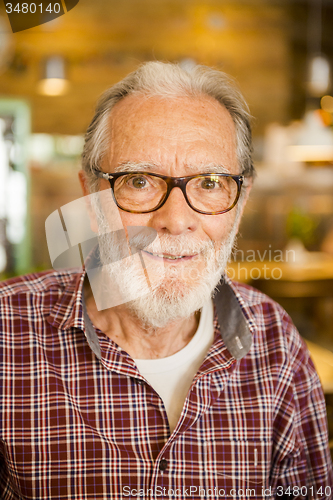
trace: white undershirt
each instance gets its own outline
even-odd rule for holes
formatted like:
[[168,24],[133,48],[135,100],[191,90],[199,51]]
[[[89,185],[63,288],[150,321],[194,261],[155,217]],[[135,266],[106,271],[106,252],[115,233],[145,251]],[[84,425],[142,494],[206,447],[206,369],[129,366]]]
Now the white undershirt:
[[161,397],[164,403],[168,417],[171,432],[173,431],[180,417],[187,394],[192,383],[193,379],[213,342],[214,337],[213,318],[213,303],[210,299],[204,306],[201,311],[200,320],[197,330],[190,342],[182,349],[175,354],[169,357],[150,360],[134,359],[139,371]]

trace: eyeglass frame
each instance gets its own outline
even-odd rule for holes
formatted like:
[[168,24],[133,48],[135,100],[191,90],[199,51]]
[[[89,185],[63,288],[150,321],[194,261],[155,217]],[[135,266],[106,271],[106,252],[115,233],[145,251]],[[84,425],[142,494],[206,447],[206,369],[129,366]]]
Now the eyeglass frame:
[[[93,167],[92,170],[96,176],[105,180],[109,181],[114,200],[118,208],[129,213],[140,214],[152,213],[162,207],[166,202],[173,188],[177,187],[180,188],[189,207],[196,212],[206,215],[219,215],[227,212],[233,209],[239,200],[245,176],[243,174],[235,175],[233,174],[210,172],[181,177],[174,177],[143,171],[123,172],[111,173],[106,173]],[[167,190],[164,196],[156,207],[147,211],[141,211],[139,212],[123,208],[117,201],[114,192],[114,184],[119,177],[132,174],[138,174],[147,175],[160,178],[166,182],[167,186]],[[186,190],[186,186],[189,181],[195,178],[212,175],[213,176],[228,177],[233,179],[237,185],[237,193],[233,204],[228,208],[222,211],[214,212],[205,212],[195,208],[191,204],[187,196]]]

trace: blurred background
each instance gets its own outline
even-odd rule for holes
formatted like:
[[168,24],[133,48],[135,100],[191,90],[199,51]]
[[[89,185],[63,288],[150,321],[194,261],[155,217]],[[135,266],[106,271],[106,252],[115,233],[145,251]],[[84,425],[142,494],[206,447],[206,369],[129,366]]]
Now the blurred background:
[[230,74],[236,79],[249,104],[253,116],[254,156],[258,175],[241,227],[237,250],[230,265],[229,274],[236,279],[252,284],[272,296],[286,308],[308,344],[319,371],[327,398],[329,418],[333,440],[333,103],[333,0],[120,0],[80,0],[77,6],[64,15],[43,25],[13,34],[5,10],[4,3],[0,3],[0,279],[51,268],[45,237],[45,219],[57,208],[81,196],[77,178],[84,133],[93,115],[96,100],[103,91],[146,60],[176,61],[189,70],[197,63],[213,66]]

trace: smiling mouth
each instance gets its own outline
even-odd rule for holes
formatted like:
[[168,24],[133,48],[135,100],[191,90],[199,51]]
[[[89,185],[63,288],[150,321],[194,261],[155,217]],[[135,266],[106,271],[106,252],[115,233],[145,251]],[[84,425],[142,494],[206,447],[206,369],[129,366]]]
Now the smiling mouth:
[[152,253],[145,250],[144,251],[144,252],[155,258],[172,261],[188,260],[194,257],[194,255],[183,255],[185,256],[180,255],[162,254]]

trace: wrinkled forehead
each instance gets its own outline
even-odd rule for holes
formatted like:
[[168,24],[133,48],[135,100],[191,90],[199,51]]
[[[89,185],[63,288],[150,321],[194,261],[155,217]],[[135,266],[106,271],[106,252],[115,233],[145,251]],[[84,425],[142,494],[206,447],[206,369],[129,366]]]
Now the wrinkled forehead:
[[128,134],[132,137],[140,133],[143,125],[150,124],[164,131],[168,131],[170,137],[177,137],[177,134],[182,127],[186,133],[187,126],[189,129],[202,130],[208,129],[211,133],[215,132],[218,134],[228,129],[231,134],[235,132],[234,124],[230,114],[225,107],[213,98],[208,96],[187,97],[189,96],[169,98],[155,96],[135,95],[131,95],[126,97],[117,103],[111,112],[109,123],[111,129],[118,133]]
[[109,121],[110,135],[108,157],[117,163],[121,161],[153,159],[158,156],[165,157],[177,156],[180,161],[189,161],[196,157],[205,156],[204,161],[217,163],[221,161],[233,165],[236,161],[236,138],[235,127],[230,114],[225,107],[209,96],[168,98],[155,96],[132,95],[121,100],[112,110]]

